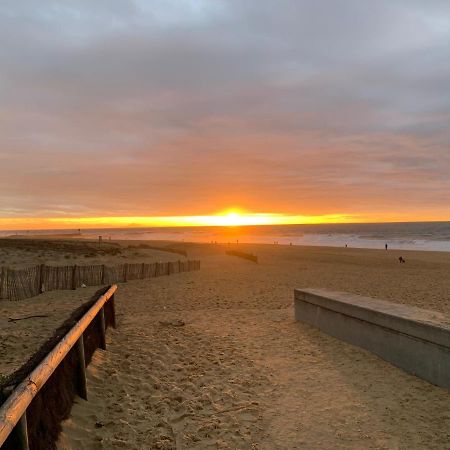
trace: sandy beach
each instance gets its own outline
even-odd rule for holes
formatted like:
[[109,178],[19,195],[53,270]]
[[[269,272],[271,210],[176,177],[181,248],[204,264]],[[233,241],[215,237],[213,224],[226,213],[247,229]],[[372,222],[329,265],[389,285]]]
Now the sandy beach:
[[[77,399],[70,418],[65,421],[58,445],[60,449],[184,449],[199,448],[279,449],[370,448],[377,449],[450,448],[450,393],[406,373],[371,354],[326,335],[311,327],[294,321],[293,289],[297,287],[321,287],[376,297],[446,313],[450,312],[450,253],[401,252],[407,264],[398,264],[399,251],[387,251],[270,245],[241,245],[232,247],[258,255],[259,264],[224,254],[229,246],[178,243],[177,247],[187,249],[190,258],[201,258],[202,271],[120,284],[116,302],[118,329],[108,331],[108,351],[98,350],[88,370],[89,402]],[[96,288],[51,292],[22,302],[1,302],[1,372],[6,373],[19,365],[61,320]],[[38,310],[50,316],[11,323],[6,318],[25,316]],[[174,255],[167,254],[165,260],[175,260]]]

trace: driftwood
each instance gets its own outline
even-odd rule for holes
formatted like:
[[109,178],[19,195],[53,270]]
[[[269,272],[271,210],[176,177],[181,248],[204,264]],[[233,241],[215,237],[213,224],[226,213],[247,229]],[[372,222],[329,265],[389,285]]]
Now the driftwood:
[[255,255],[243,252],[230,250],[231,251],[226,251],[226,254],[231,256],[235,256],[249,260],[253,262],[258,263],[258,257]]
[[8,322],[14,322],[18,321],[23,320],[34,318],[42,318],[49,317],[49,315],[32,315],[23,317],[15,318],[11,318],[13,317],[8,318]]
[[169,326],[180,327],[185,325],[185,322],[179,319],[175,320],[167,321],[159,321],[160,324],[165,326]]

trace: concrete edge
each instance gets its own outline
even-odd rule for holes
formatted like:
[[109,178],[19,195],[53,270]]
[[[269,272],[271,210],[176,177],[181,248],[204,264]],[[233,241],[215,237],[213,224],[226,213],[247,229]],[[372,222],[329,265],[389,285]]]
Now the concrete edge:
[[[294,289],[295,299],[316,305],[335,312],[371,323],[442,346],[450,348],[450,326],[446,327],[441,323],[434,323],[423,318],[435,314],[431,311],[405,305],[401,305],[390,302],[343,292],[337,292],[320,289]],[[399,315],[399,309],[401,313],[409,312],[408,317],[403,314]],[[439,313],[439,317],[444,316]]]

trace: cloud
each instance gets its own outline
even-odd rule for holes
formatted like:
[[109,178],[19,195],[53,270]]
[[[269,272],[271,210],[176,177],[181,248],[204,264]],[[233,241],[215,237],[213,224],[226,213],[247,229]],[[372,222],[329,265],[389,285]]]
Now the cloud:
[[305,1],[144,1],[8,1],[0,5],[0,139],[0,216],[204,214],[234,205],[256,211],[307,214],[360,213],[413,210],[425,217],[444,210],[448,199],[450,91],[450,6],[444,1]]

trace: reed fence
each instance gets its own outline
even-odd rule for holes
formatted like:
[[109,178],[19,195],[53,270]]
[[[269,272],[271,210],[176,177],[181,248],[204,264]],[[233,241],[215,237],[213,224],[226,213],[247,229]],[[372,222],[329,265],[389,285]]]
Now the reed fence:
[[0,299],[15,301],[33,297],[47,291],[76,289],[83,286],[93,286],[125,282],[132,280],[150,278],[182,272],[200,270],[200,261],[196,260],[182,261],[146,263],[121,264],[113,266],[103,265],[84,265],[56,266],[38,265],[23,269],[10,269],[6,267],[0,268]]
[[117,286],[113,285],[98,291],[92,299],[82,305],[73,312],[70,318],[61,325],[50,339],[42,345],[29,361],[0,384],[0,450],[56,450],[56,444],[61,428],[61,422],[68,417],[76,394],[87,400],[86,368],[90,362],[97,347],[106,350],[105,332],[108,326],[116,327],[114,297]]

